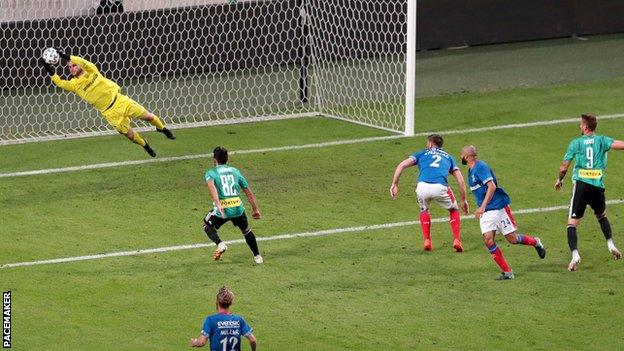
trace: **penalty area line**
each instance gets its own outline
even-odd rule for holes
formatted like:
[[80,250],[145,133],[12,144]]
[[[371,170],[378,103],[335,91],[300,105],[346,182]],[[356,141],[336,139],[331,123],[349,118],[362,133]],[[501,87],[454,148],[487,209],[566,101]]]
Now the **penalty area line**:
[[[214,243],[200,243],[193,244],[144,249],[80,256],[69,257],[32,261],[9,263],[0,265],[0,269],[30,266],[56,264],[119,257],[135,256],[148,254],[161,253],[202,248],[215,247]],[[266,237],[257,237],[257,241],[267,241],[286,240],[298,238],[315,237],[359,232],[400,227],[419,225],[420,221],[405,221],[403,222],[398,222],[342,228],[286,234]],[[527,214],[568,210],[568,205],[513,210],[513,214]],[[235,240],[224,241],[227,245],[242,244],[246,243],[244,238]],[[616,205],[624,203],[624,199],[608,200],[608,205]],[[446,222],[449,218],[434,218],[431,222]],[[475,219],[472,215],[461,216],[462,220]]]
[[[205,153],[203,154],[197,154],[137,160],[133,160],[114,162],[91,164],[58,168],[52,168],[35,170],[4,173],[0,173],[0,178],[8,178],[74,172],[137,165],[180,161],[207,158],[211,158],[213,154]],[[239,155],[310,149],[353,144],[409,138],[403,135],[388,135],[384,136],[370,137],[355,139],[350,139],[308,144],[240,150],[235,150],[230,152],[231,155]],[[435,131],[415,133],[414,137],[426,136],[430,134],[436,133],[444,135],[449,135],[511,129],[553,125],[578,122],[579,118],[562,119],[491,126],[487,127],[441,131],[433,132]],[[624,114],[614,114],[610,115],[599,116],[600,120],[623,118]]]
[[[203,154],[198,154],[156,158],[115,162],[92,164],[59,168],[55,168],[16,172],[8,173],[0,173],[0,178],[23,177],[27,176],[74,172],[88,170],[100,169],[144,164],[159,163],[207,158],[212,158],[212,153],[205,153]],[[406,136],[400,135],[389,135],[385,136],[371,137],[356,139],[339,140],[327,142],[277,147],[263,148],[240,150],[234,150],[229,152],[230,155],[238,155],[264,153],[306,149],[362,143],[374,141],[382,141],[403,138]]]
[[[579,123],[579,118],[569,118],[567,119],[563,119],[542,121],[532,122],[501,125],[486,127],[442,131],[421,133],[415,134],[415,136],[426,136],[434,133],[446,135],[469,133],[500,130],[521,128],[542,126],[546,126],[570,123]],[[624,117],[624,114],[615,114],[611,115],[597,116],[602,120],[616,119]]]

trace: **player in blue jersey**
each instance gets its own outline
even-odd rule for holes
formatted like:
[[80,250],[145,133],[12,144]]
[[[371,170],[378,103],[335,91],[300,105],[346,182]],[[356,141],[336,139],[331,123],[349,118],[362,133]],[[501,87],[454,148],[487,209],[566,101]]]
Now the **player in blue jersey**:
[[495,242],[495,235],[497,231],[503,234],[509,243],[534,246],[541,260],[545,257],[546,251],[539,238],[517,233],[517,227],[509,206],[511,200],[507,194],[498,184],[497,179],[492,170],[486,163],[478,159],[475,146],[465,146],[461,151],[462,164],[469,166],[468,183],[478,206],[474,216],[479,219],[484,242],[494,260],[503,271],[498,280],[506,280],[515,278],[513,272],[504,257],[502,252]]
[[191,339],[190,346],[195,347],[203,347],[210,341],[210,351],[241,351],[241,335],[248,339],[252,351],[256,351],[257,341],[255,337],[252,333],[253,330],[241,316],[233,314],[230,311],[234,296],[231,290],[224,285],[219,291],[216,298],[216,303],[217,313],[209,316],[205,320],[199,337]]
[[577,247],[577,228],[588,204],[592,208],[607,242],[607,246],[614,259],[620,259],[622,255],[613,242],[611,226],[606,213],[605,188],[604,180],[607,163],[607,154],[609,150],[624,150],[624,142],[602,135],[595,134],[597,123],[596,117],[591,115],[582,115],[580,124],[581,136],[570,142],[559,171],[559,175],[555,185],[555,190],[561,190],[563,184],[562,182],[572,161],[575,161],[572,179],[573,183],[572,196],[568,218],[567,234],[569,247],[572,253],[572,258],[568,266],[568,271],[576,271],[581,259]]
[[461,197],[461,206],[464,213],[468,213],[468,205],[466,199],[466,194],[464,178],[454,159],[442,149],[444,140],[439,134],[428,135],[426,148],[409,156],[396,167],[390,189],[391,198],[396,199],[398,192],[398,183],[403,170],[412,166],[417,166],[419,170],[418,182],[416,189],[417,198],[420,208],[420,223],[423,234],[425,251],[433,250],[430,233],[431,221],[429,210],[431,202],[435,201],[449,212],[451,228],[454,240],[453,246],[456,252],[463,252],[463,247],[460,236],[460,217],[458,205],[452,190],[448,185],[448,175],[452,174],[458,184]]

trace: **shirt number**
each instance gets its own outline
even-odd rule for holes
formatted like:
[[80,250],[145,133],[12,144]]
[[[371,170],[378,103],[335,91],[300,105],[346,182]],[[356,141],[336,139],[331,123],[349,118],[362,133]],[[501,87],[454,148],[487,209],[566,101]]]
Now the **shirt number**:
[[230,351],[234,351],[236,350],[236,346],[238,343],[238,338],[234,337],[229,337],[231,338],[225,337],[220,342],[222,345],[222,350],[224,351],[228,351],[228,344],[230,344],[231,345],[229,349]]
[[594,164],[594,151],[592,147],[587,147],[586,150],[586,158],[588,162],[586,164],[586,168],[591,169],[593,168]]
[[434,161],[429,165],[430,167],[439,168],[440,166],[440,162],[442,159],[442,157],[438,155],[433,155]]
[[501,223],[504,228],[508,228],[508,227],[512,226],[512,223],[509,218],[506,218],[502,220],[501,219]]
[[237,196],[238,194],[235,187],[235,181],[234,176],[230,174],[231,175],[221,175],[220,177],[222,185],[222,189],[224,196]]

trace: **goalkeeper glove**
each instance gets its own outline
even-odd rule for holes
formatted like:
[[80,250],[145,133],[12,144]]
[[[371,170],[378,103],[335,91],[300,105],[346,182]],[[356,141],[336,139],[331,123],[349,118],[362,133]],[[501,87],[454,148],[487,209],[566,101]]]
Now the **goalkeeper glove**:
[[49,75],[54,75],[55,73],[55,71],[53,67],[49,64],[42,58],[39,59],[39,64],[45,68]]
[[62,58],[68,61],[70,60],[70,55],[66,54],[63,50],[57,47],[55,47],[55,49],[61,58]]

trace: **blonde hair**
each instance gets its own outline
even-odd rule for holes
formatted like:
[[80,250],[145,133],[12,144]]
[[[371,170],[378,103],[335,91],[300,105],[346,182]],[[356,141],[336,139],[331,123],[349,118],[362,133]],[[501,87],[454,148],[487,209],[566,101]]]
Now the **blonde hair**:
[[477,156],[477,151],[475,146],[471,145],[467,145],[462,148],[463,152],[464,150],[468,155],[469,156]]
[[232,305],[234,297],[234,295],[230,288],[226,286],[222,286],[219,291],[216,297],[217,303],[220,307],[224,308],[228,308]]

